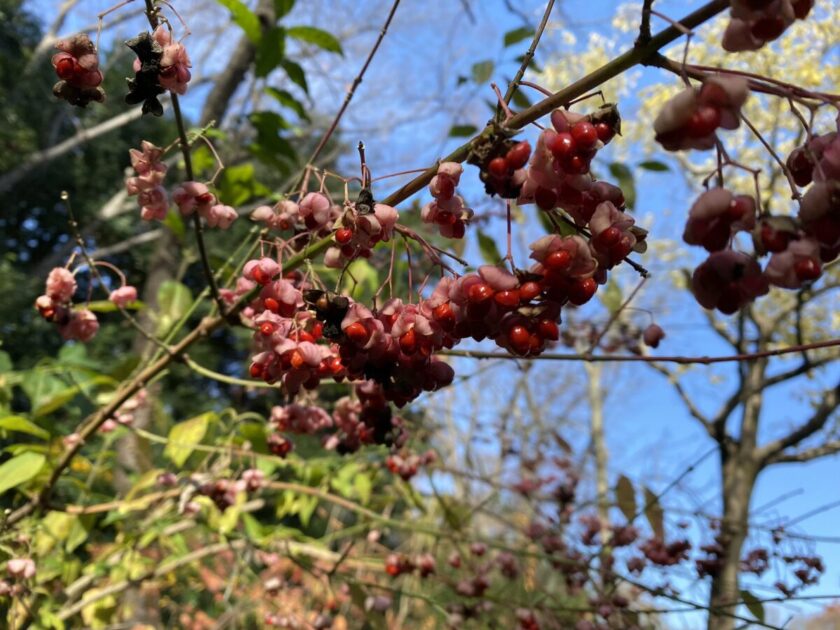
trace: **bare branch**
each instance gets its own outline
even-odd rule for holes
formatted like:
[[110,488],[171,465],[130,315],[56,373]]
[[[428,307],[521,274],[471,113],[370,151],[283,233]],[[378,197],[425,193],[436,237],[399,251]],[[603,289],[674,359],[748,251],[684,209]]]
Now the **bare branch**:
[[761,461],[769,463],[785,449],[795,446],[824,427],[840,402],[840,382],[836,387],[826,393],[811,417],[785,437],[772,441],[759,449],[758,456]]
[[767,460],[768,464],[785,463],[801,463],[840,452],[840,440],[835,440],[822,445],[794,453],[788,454],[779,454],[772,456]]
[[28,156],[19,166],[0,177],[0,193],[4,193],[35,169],[64,155],[83,144],[132,122],[142,116],[141,108],[134,108],[111,118],[93,127],[81,130],[69,138],[49,148],[35,152]]

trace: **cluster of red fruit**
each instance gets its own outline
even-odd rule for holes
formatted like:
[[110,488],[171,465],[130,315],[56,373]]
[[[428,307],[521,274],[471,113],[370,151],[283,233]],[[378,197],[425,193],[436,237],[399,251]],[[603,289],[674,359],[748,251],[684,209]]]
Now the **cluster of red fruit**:
[[[408,439],[401,418],[394,416],[380,386],[370,380],[355,384],[353,397],[345,396],[336,401],[331,415],[320,407],[295,404],[272,407],[271,418],[274,430],[267,438],[268,448],[273,454],[284,457],[293,450],[294,444],[286,435],[291,434],[320,436],[323,447],[342,453],[356,452],[364,444],[384,444],[400,450]],[[412,466],[415,474],[418,465],[430,463],[434,457],[433,453],[422,456],[406,455],[400,458],[400,469],[396,470],[390,456],[386,462],[389,469],[396,473],[401,473],[401,466]]]
[[[768,291],[770,285],[794,290],[816,280],[822,275],[822,265],[840,256],[840,134],[833,132],[817,136],[791,153],[786,164],[792,182],[802,187],[812,184],[801,200],[797,217],[756,216],[756,200],[750,195],[737,195],[719,186],[703,193],[691,207],[683,236],[686,243],[701,246],[711,253],[707,260],[697,267],[692,278],[692,290],[698,302],[705,307],[731,315]],[[655,122],[657,138],[667,149],[710,148],[716,143],[715,128],[720,127],[732,129],[738,126],[740,109],[748,94],[747,81],[739,77],[714,76],[707,77],[701,88],[689,88],[667,103]],[[732,240],[738,232],[751,233],[756,256],[732,250]],[[766,268],[762,269],[755,257],[772,254]]]
[[103,102],[106,95],[100,86],[103,80],[103,75],[99,69],[98,54],[95,46],[86,34],[82,33],[56,43],[55,48],[61,51],[52,57],[52,64],[59,79],[53,88],[54,95],[74,105],[84,107],[91,101]]
[[724,33],[722,43],[723,48],[731,53],[758,49],[781,36],[788,27],[797,19],[803,20],[807,17],[814,6],[816,0],[731,0],[731,19]]
[[733,130],[740,126],[740,110],[749,95],[748,81],[740,77],[723,75],[711,75],[705,79],[701,86],[687,88],[668,101],[654,121],[654,129],[657,141],[667,150],[672,151],[690,149],[699,149],[704,150],[713,148],[717,140],[715,131],[719,128]]
[[407,481],[414,477],[418,472],[420,467],[433,463],[436,459],[435,451],[429,450],[424,453],[420,454],[405,452],[395,453],[388,456],[385,463],[389,471],[393,474],[400,476],[403,480]]
[[457,162],[444,162],[439,165],[437,174],[430,183],[429,190],[435,200],[424,206],[421,212],[421,218],[423,222],[436,225],[441,236],[458,239],[463,238],[466,226],[473,216],[473,211],[466,206],[463,197],[454,194],[464,168]]

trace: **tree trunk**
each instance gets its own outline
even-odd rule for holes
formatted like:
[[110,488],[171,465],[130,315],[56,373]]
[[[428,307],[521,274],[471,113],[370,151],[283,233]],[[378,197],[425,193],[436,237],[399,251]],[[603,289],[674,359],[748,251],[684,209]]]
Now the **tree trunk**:
[[724,551],[719,572],[712,580],[709,604],[710,608],[708,624],[708,630],[734,630],[737,620],[724,613],[736,613],[737,602],[741,600],[738,580],[743,546],[749,528],[749,506],[758,472],[758,467],[751,457],[734,448],[727,448],[722,451],[721,467],[723,494],[723,514],[720,531],[721,541]]

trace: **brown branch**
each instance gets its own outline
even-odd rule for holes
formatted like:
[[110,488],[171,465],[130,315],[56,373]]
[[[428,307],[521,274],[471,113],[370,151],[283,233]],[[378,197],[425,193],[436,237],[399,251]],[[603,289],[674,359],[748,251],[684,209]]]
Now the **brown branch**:
[[801,463],[840,452],[840,439],[825,443],[825,444],[794,453],[788,454],[778,454],[770,457],[767,461],[768,464],[787,463]]
[[758,449],[758,459],[763,462],[770,462],[785,449],[795,446],[804,440],[823,428],[840,403],[840,382],[834,388],[826,393],[810,418],[786,436],[770,442]]
[[560,361],[613,362],[638,362],[655,363],[659,362],[683,364],[701,364],[705,365],[730,362],[740,362],[801,352],[805,350],[834,347],[840,347],[840,338],[825,341],[789,346],[757,352],[718,356],[656,356],[634,355],[594,355],[586,353],[544,353],[540,355],[523,357],[501,352],[491,352],[467,350],[449,350],[439,353],[442,355],[463,357],[477,359],[501,359],[521,361],[549,360]]
[[[546,27],[549,17],[554,5],[554,0],[549,0],[544,11],[541,21],[536,30],[531,43],[523,58],[523,60],[514,77],[510,83],[503,99],[504,104],[509,104],[535,54],[537,46]],[[501,114],[501,107],[497,107],[496,117],[499,119]]]
[[307,163],[311,165],[318,157],[337,127],[352,99],[356,90],[361,83],[366,72],[385,36],[401,0],[394,0],[389,13],[381,30],[361,69],[354,79],[346,94],[345,99],[327,131],[322,137],[309,159]]

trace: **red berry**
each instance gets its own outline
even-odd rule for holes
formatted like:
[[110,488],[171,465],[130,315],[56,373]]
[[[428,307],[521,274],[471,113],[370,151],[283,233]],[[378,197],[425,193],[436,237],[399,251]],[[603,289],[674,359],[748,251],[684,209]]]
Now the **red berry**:
[[568,269],[572,263],[571,256],[567,250],[557,250],[550,253],[543,261],[544,266],[549,269],[555,271],[560,271]]
[[806,186],[811,183],[813,176],[814,164],[804,147],[800,147],[791,152],[786,163],[796,184],[801,187]]
[[545,339],[555,341],[559,339],[559,327],[555,321],[548,319],[541,319],[538,324],[538,334]]
[[265,308],[266,309],[272,312],[276,313],[280,310],[280,305],[278,301],[273,298],[268,297],[264,299],[263,303]]
[[353,234],[352,230],[348,228],[341,228],[336,231],[335,235],[335,239],[338,243],[343,245],[348,243],[352,240]]
[[537,206],[543,210],[551,210],[556,207],[557,201],[557,195],[553,190],[541,187],[539,187],[535,192],[534,199]]
[[252,274],[253,278],[257,283],[265,285],[271,282],[271,276],[264,271],[258,266],[253,269]]
[[706,233],[701,240],[701,244],[708,252],[718,251],[725,248],[729,241],[731,234],[731,228],[729,223],[723,220],[716,220],[711,228]]
[[260,331],[262,335],[268,336],[274,333],[278,328],[277,324],[271,321],[265,321],[260,324]]
[[508,167],[513,170],[520,169],[526,165],[531,153],[531,149],[530,144],[526,141],[518,143],[511,148],[506,155],[505,158]]
[[259,378],[263,375],[264,371],[264,365],[257,363],[252,363],[249,369],[249,373],[252,378]]
[[530,334],[524,326],[518,325],[514,325],[508,332],[507,336],[509,344],[514,351],[521,354],[526,354],[530,347]]
[[452,226],[452,238],[459,239],[463,238],[465,234],[465,222],[458,220]]
[[583,149],[593,148],[598,143],[598,134],[596,128],[592,123],[585,121],[581,121],[572,126],[571,131],[571,135],[579,147]]
[[721,113],[719,109],[713,106],[707,105],[700,105],[685,126],[685,131],[688,136],[694,138],[702,138],[714,132],[720,124],[721,120]]
[[795,262],[794,269],[797,278],[801,281],[813,281],[820,277],[822,272],[819,263],[815,260],[811,258],[803,258]]
[[507,177],[509,168],[507,160],[503,157],[497,157],[492,159],[488,165],[488,172],[494,177],[498,179],[503,179]]
[[401,350],[408,355],[413,354],[417,348],[417,343],[416,334],[414,328],[411,328],[399,338],[399,345]]
[[607,144],[612,140],[616,133],[614,128],[606,123],[600,122],[595,125],[595,127],[598,138],[602,143]]
[[519,290],[522,303],[526,303],[539,296],[542,292],[542,287],[537,282],[529,281],[522,284]]
[[593,244],[595,248],[602,251],[607,250],[617,243],[618,243],[622,235],[621,231],[616,226],[610,226],[598,234],[593,240]]
[[367,342],[369,338],[369,334],[366,328],[362,323],[357,321],[347,326],[344,330],[345,335],[352,341],[357,344],[362,345]]
[[433,317],[441,326],[445,330],[451,330],[454,326],[456,322],[455,315],[449,303],[442,303],[433,310]]
[[762,245],[766,251],[774,253],[782,252],[786,249],[790,239],[790,234],[786,232],[776,230],[768,224],[764,224],[761,228],[760,236]]
[[61,59],[56,63],[55,68],[58,77],[63,80],[69,80],[77,73],[77,64],[72,58],[66,57]]
[[438,213],[435,222],[439,225],[454,225],[458,220],[457,216],[451,212],[446,211],[442,211]]
[[597,284],[595,280],[591,278],[586,278],[577,280],[570,285],[568,293],[570,302],[578,306],[586,303],[592,298],[597,290]]
[[571,133],[568,132],[556,133],[552,138],[550,144],[547,148],[551,151],[553,155],[560,159],[564,159],[574,154],[577,149],[577,145]]
[[589,161],[580,155],[576,154],[569,157],[564,164],[564,169],[571,174],[585,174],[589,172],[590,166]]
[[519,306],[520,300],[520,292],[516,289],[510,290],[500,291],[494,294],[494,301],[501,307],[507,309],[513,309]]
[[493,297],[494,292],[490,286],[483,282],[479,282],[470,286],[468,292],[468,300],[474,304],[480,304]]
[[207,192],[196,196],[196,202],[201,205],[212,204],[215,200],[214,194]]
[[742,220],[753,210],[753,206],[751,198],[745,195],[737,195],[732,201],[727,211],[727,215],[731,221],[738,221]]

